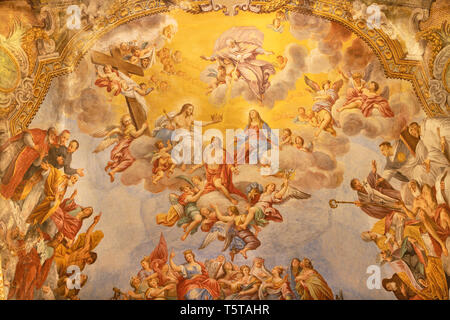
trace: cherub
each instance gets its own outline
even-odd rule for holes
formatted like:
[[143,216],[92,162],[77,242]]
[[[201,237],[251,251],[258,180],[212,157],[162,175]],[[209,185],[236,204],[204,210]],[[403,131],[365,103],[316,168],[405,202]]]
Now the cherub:
[[313,151],[313,144],[311,141],[305,148],[304,143],[304,139],[300,136],[296,136],[294,140],[294,145],[297,149],[302,151],[309,152],[309,153]]
[[120,94],[122,90],[127,90],[128,86],[127,81],[121,78],[117,70],[113,69],[110,65],[105,65],[104,67],[100,66],[96,66],[96,73],[98,77],[94,84],[100,87],[106,87],[108,92],[111,92],[116,96]]
[[276,58],[276,67],[281,70],[282,70],[286,67],[288,60],[288,58],[283,56],[284,55],[278,55]]
[[293,138],[291,129],[287,128],[286,128],[282,130],[281,140],[280,147],[284,146],[285,145],[292,145],[293,143]]
[[341,79],[333,83],[329,80],[324,81],[321,87],[315,82],[305,76],[304,78],[306,83],[310,88],[306,89],[313,94],[313,98],[315,102],[312,107],[312,111],[316,113],[319,124],[319,126],[314,135],[317,138],[322,131],[328,131],[331,135],[336,136],[336,132],[332,125],[334,121],[331,113],[331,109],[339,97],[338,93],[343,84],[343,80]]
[[155,142],[155,146],[159,151],[155,152],[152,158],[153,168],[152,173],[153,171],[152,183],[155,184],[164,177],[164,173],[167,172],[166,176],[169,178],[174,171],[176,165],[173,161],[170,153],[168,152],[173,148],[171,143],[169,139],[166,147],[162,141]]
[[154,60],[155,53],[156,43],[152,44],[153,45],[147,46],[149,42],[145,42],[140,46],[142,47],[135,46],[131,48],[131,56],[129,59],[132,64],[136,64],[136,65],[140,64],[142,59],[146,58],[150,58],[151,64]]
[[210,73],[209,72],[208,77],[212,77],[216,79],[209,84],[207,94],[209,94],[216,89],[219,85],[226,84],[227,84],[227,79],[228,77],[225,66],[221,65],[219,65],[217,69],[217,71],[213,69],[209,69]]
[[171,56],[172,60],[175,64],[178,64],[182,62],[183,60],[182,52],[180,50],[176,50]]
[[313,127],[319,127],[319,121],[315,112],[311,110],[307,110],[306,112],[304,107],[299,107],[298,110],[298,114],[296,118],[294,118],[293,122],[299,124],[308,124],[308,123]]
[[272,24],[267,25],[267,28],[271,29],[276,32],[281,33],[284,31],[284,26],[282,24],[282,20],[280,18],[276,17],[277,18],[273,19]]

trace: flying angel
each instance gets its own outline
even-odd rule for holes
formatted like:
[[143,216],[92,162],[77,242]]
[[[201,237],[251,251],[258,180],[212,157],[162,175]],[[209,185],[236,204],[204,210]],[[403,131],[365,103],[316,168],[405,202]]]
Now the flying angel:
[[102,142],[97,146],[93,153],[98,153],[105,150],[112,145],[115,144],[114,148],[111,151],[111,160],[106,165],[105,170],[110,177],[112,183],[114,180],[114,175],[118,172],[122,172],[134,163],[135,159],[131,154],[129,148],[133,140],[143,135],[148,126],[146,122],[138,131],[134,125],[133,125],[131,117],[127,114],[122,116],[120,126],[112,126],[96,132],[92,135],[96,138],[103,138]]
[[346,75],[341,71],[340,72],[345,80],[349,81],[349,87],[347,90],[346,100],[341,108],[336,109],[339,113],[344,110],[360,109],[364,116],[367,117],[371,115],[374,109],[377,109],[383,117],[393,117],[394,113],[391,109],[388,101],[389,97],[389,87],[385,86],[381,91],[381,93],[378,93],[379,89],[379,84],[374,81],[370,81],[370,77],[374,67],[372,63],[367,66],[367,67],[363,73],[357,72]]
[[215,224],[208,233],[205,237],[202,243],[198,249],[204,249],[213,242],[217,240],[219,241],[223,241],[224,245],[222,249],[222,252],[228,249],[231,243],[234,236],[231,227],[232,224],[218,221]]
[[314,135],[317,138],[323,130],[324,131],[329,132],[332,136],[336,136],[336,132],[333,125],[337,125],[332,116],[331,110],[333,106],[339,97],[339,91],[343,84],[343,80],[341,79],[333,83],[329,80],[324,81],[321,87],[314,81],[310,79],[305,75],[304,77],[305,83],[310,87],[306,89],[312,93],[315,102],[312,107],[313,112],[315,113],[317,118],[319,122],[318,128]]
[[[275,208],[273,208],[273,204],[282,204],[292,199],[295,200],[302,200],[310,198],[311,195],[289,185],[290,174],[285,174],[284,181],[279,190],[278,191],[275,183],[268,183],[264,188],[258,184],[254,183],[248,187],[248,195],[251,206],[248,211],[247,217],[242,227],[245,228],[253,221],[256,226],[264,227],[271,221],[278,222],[282,222],[283,218],[280,212]],[[262,193],[261,190],[265,190]]]

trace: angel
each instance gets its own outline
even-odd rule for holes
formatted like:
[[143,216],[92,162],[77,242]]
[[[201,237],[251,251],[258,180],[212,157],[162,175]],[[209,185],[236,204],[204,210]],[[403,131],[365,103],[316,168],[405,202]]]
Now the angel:
[[291,145],[294,143],[293,138],[292,130],[289,128],[284,128],[282,131],[281,139],[280,148],[285,145]]
[[108,92],[112,92],[114,96],[119,95],[123,89],[125,90],[129,88],[126,81],[120,77],[118,70],[113,69],[111,65],[106,65],[102,67],[97,64],[96,69],[97,78],[94,84],[100,87],[106,87]]
[[[183,241],[187,238],[189,234],[195,234],[203,219],[201,211],[196,204],[204,192],[206,185],[207,184],[200,180],[198,187],[192,182],[181,187],[182,195],[170,194],[169,199],[172,205],[167,214],[160,214],[156,216],[157,224],[162,224],[168,226],[173,226],[177,221],[177,227],[183,227],[184,233],[181,239]],[[185,179],[183,175],[176,178]]]
[[129,60],[132,64],[139,65],[141,64],[142,59],[149,58],[150,60],[148,67],[150,67],[154,64],[156,56],[156,43],[149,45],[149,42],[144,42],[139,46],[133,46],[130,51],[131,52],[131,56],[127,56],[126,55],[125,60]]
[[241,26],[231,28],[226,31],[216,40],[213,54],[209,57],[201,56],[202,59],[210,61],[227,61],[231,62],[230,67],[238,72],[238,77],[245,81],[254,95],[261,104],[264,98],[264,94],[270,85],[269,77],[275,73],[275,69],[272,64],[264,60],[256,59],[260,55],[271,55],[275,53],[271,51],[267,51],[262,48],[263,44],[264,36],[263,32],[254,27],[245,27]]
[[313,94],[313,98],[315,102],[312,107],[312,111],[316,113],[317,118],[319,122],[319,126],[314,135],[318,137],[322,131],[328,131],[331,135],[336,136],[336,132],[334,128],[333,129],[333,124],[336,124],[333,118],[332,119],[331,109],[339,97],[338,93],[341,88],[343,84],[343,80],[341,79],[337,81],[332,84],[330,80],[323,82],[321,87],[315,82],[305,76],[304,78],[306,83],[310,88],[306,89]]
[[288,60],[288,58],[283,56],[284,55],[278,55],[276,58],[276,62],[275,66],[279,69],[282,70],[286,67]]
[[[370,78],[371,74],[373,70],[373,64],[371,63],[366,68],[363,73],[359,72],[350,72],[346,75],[340,68],[338,71],[345,81],[349,82],[349,87],[347,91],[346,101],[344,102],[344,106],[348,105],[349,103],[353,102],[361,96],[362,90],[366,85]],[[337,111],[341,111],[338,108]]]
[[346,104],[336,111],[341,111],[351,109],[360,109],[364,116],[367,117],[371,115],[373,111],[373,109],[377,109],[382,116],[390,118],[394,117],[394,114],[391,108],[387,99],[389,98],[389,88],[390,87],[386,86],[381,93],[378,93],[379,88],[379,84],[374,81],[370,81],[366,87],[362,88],[360,96],[354,98],[350,103]]
[[222,84],[227,84],[228,82],[228,78],[229,78],[227,74],[226,67],[222,65],[218,65],[217,71],[214,69],[208,69],[209,72],[208,77],[212,77],[215,79],[209,84],[207,94],[209,94]]
[[297,136],[293,139],[294,143],[294,147],[298,149],[299,150],[310,153],[313,152],[313,147],[314,149],[313,143],[312,141],[305,146],[305,144],[304,140],[301,136]]
[[108,92],[112,92],[114,96],[121,94],[127,97],[131,98],[135,98],[142,107],[145,112],[147,111],[147,106],[144,97],[154,90],[154,88],[149,86],[143,82],[138,84],[133,80],[129,77],[120,71],[113,68],[109,65],[105,65],[104,67],[98,66],[96,68],[96,73],[99,78],[95,81],[95,85],[102,87],[106,87]]
[[293,120],[294,123],[299,124],[309,124],[313,127],[319,127],[319,120],[318,120],[316,112],[309,110],[306,111],[304,107],[299,107],[298,110],[298,115]]
[[248,195],[251,204],[248,210],[248,214],[245,221],[242,226],[242,228],[246,228],[251,222],[263,227],[267,225],[270,221],[279,222],[283,222],[283,217],[277,209],[273,208],[273,204],[280,204],[292,199],[307,199],[311,197],[311,195],[303,192],[294,187],[288,185],[291,178],[290,174],[284,173],[284,181],[279,191],[276,188],[276,183],[268,183],[264,188],[260,186],[249,191],[253,194]]
[[152,159],[153,167],[152,174],[153,172],[152,183],[157,184],[159,180],[161,180],[164,176],[165,172],[167,172],[166,176],[169,178],[172,173],[173,173],[176,166],[169,152],[172,148],[172,145],[169,139],[166,147],[162,141],[155,142],[155,147],[159,150],[154,153]]
[[121,117],[120,126],[113,126],[97,132],[93,134],[94,137],[99,138],[104,138],[102,142],[97,146],[93,153],[98,153],[105,150],[111,145],[115,144],[114,148],[111,151],[111,160],[106,165],[105,170],[110,177],[111,183],[115,180],[114,175],[119,172],[123,171],[132,165],[135,160],[130,151],[129,148],[133,140],[143,135],[148,126],[146,122],[138,131],[133,124],[131,118],[127,113]]
[[211,207],[214,208],[217,217],[220,221],[213,226],[203,241],[199,249],[204,249],[215,240],[224,241],[222,252],[227,250],[229,247],[231,261],[234,261],[235,255],[240,253],[247,260],[247,251],[254,250],[260,246],[261,244],[256,235],[250,231],[248,227],[242,227],[243,224],[246,218],[246,214],[241,214],[235,205],[227,208],[228,215],[222,214],[216,205],[212,204]]
[[283,33],[284,29],[284,26],[282,25],[282,21],[281,19],[277,17],[278,18],[273,19],[272,24],[267,25],[267,29],[268,28],[274,31],[274,32]]

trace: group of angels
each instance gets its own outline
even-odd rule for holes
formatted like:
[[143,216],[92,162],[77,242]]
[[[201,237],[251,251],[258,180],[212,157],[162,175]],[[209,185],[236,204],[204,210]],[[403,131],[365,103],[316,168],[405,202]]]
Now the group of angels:
[[373,64],[369,64],[364,73],[358,72],[354,72],[347,74],[339,70],[342,78],[334,82],[327,80],[320,85],[305,75],[304,80],[308,87],[305,89],[312,94],[314,102],[311,109],[303,107],[298,107],[298,113],[293,121],[298,124],[307,124],[316,129],[314,135],[317,139],[322,132],[327,132],[333,136],[337,135],[335,127],[339,127],[339,123],[333,118],[332,110],[339,97],[339,93],[344,84],[344,81],[348,83],[346,98],[342,106],[336,109],[337,113],[349,110],[360,110],[362,114],[366,117],[372,116],[375,112],[380,116],[387,118],[394,118],[394,113],[391,108],[388,100],[389,96],[389,87],[385,86],[380,94],[380,87],[378,83],[369,79],[373,69]]

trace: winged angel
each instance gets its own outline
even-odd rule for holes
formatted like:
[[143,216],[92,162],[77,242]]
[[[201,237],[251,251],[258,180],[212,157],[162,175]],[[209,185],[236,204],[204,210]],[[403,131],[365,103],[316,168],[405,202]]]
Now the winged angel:
[[380,85],[374,81],[370,81],[370,76],[373,69],[373,64],[369,64],[364,73],[356,72],[345,75],[341,70],[340,73],[349,83],[349,87],[347,91],[346,101],[344,103],[342,107],[337,109],[338,113],[344,110],[356,109],[360,109],[364,116],[367,117],[371,115],[375,108],[384,117],[393,117],[394,114],[388,102],[389,96],[389,87],[385,86],[379,94]]
[[[301,191],[296,188],[289,185],[289,176],[286,176],[281,188],[278,191],[275,183],[269,183],[264,187],[257,183],[250,184],[247,188],[250,203],[248,213],[241,214],[236,207],[232,206],[227,209],[228,215],[224,215],[218,210],[217,206],[212,205],[216,212],[216,216],[219,221],[211,229],[205,238],[200,248],[201,249],[206,247],[215,240],[224,241],[223,251],[230,249],[230,255],[233,260],[236,253],[241,253],[244,258],[247,258],[246,253],[249,250],[254,250],[261,245],[257,237],[261,227],[268,225],[269,221],[282,222],[283,218],[279,211],[275,208],[273,208],[273,204],[281,204],[293,199],[297,200],[310,198],[310,195]],[[249,230],[250,225],[255,229],[254,233]]]
[[312,111],[314,112],[317,119],[317,126],[318,128],[315,133],[315,137],[318,137],[322,131],[329,132],[331,135],[336,136],[336,132],[333,125],[337,125],[333,118],[331,110],[336,101],[338,100],[339,96],[338,94],[343,84],[343,80],[341,79],[333,83],[329,80],[324,81],[320,87],[315,81],[313,81],[306,76],[304,77],[306,84],[310,87],[306,89],[311,92],[315,101],[312,107]]
[[109,127],[94,133],[93,136],[97,138],[104,138],[102,142],[97,146],[93,153],[98,153],[105,150],[112,145],[115,144],[114,148],[111,151],[111,160],[106,165],[105,170],[110,177],[111,182],[114,182],[114,176],[117,172],[121,172],[128,168],[135,160],[130,151],[129,148],[133,140],[141,136],[148,126],[145,122],[139,131],[135,129],[137,128],[133,125],[131,117],[127,114],[126,114],[121,117],[120,126],[115,126]]

